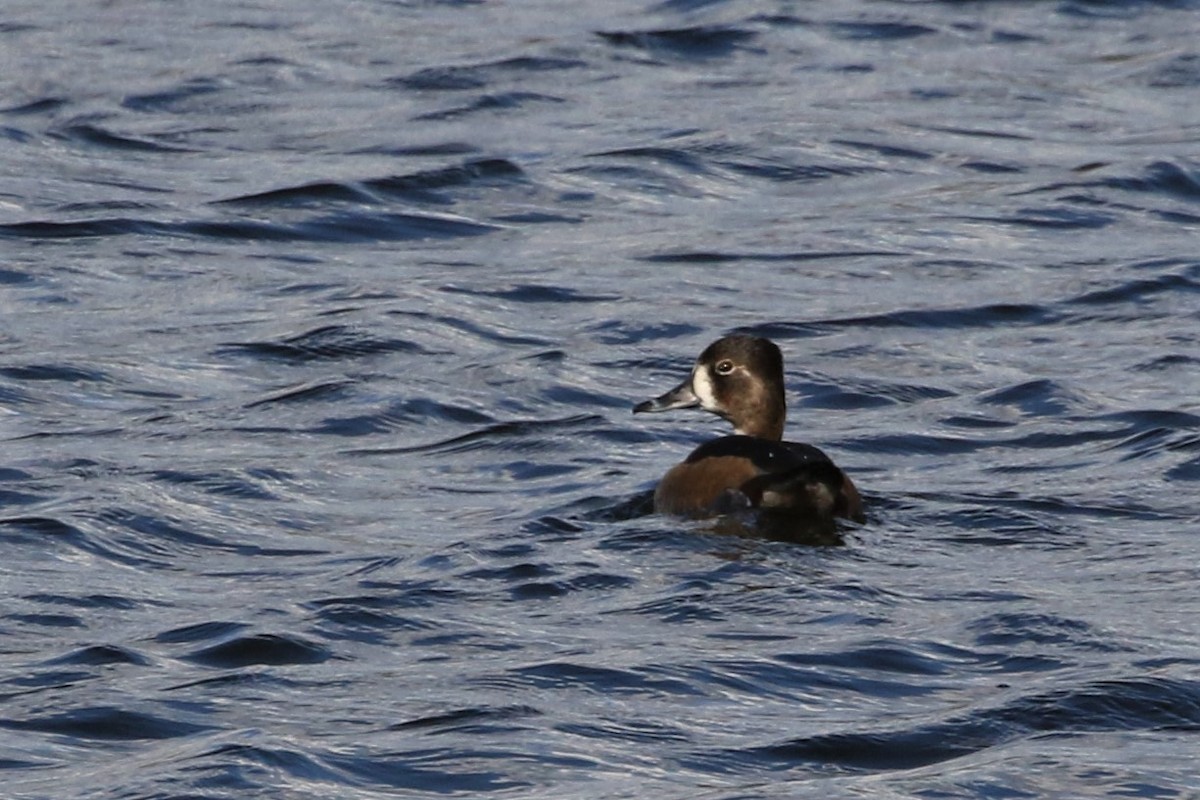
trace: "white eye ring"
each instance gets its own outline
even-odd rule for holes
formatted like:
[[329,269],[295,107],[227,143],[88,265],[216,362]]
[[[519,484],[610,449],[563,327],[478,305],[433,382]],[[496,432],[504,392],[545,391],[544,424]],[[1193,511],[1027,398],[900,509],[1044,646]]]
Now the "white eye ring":
[[729,375],[734,369],[734,365],[732,361],[728,360],[723,360],[716,365],[715,370],[718,375]]

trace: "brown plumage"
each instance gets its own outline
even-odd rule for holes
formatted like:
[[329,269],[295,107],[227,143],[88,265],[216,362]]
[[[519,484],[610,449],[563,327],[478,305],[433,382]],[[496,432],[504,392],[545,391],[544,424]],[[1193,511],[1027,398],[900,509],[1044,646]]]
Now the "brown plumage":
[[734,425],[734,434],[710,441],[695,449],[685,461],[672,468],[660,482],[653,497],[656,512],[700,518],[745,508],[807,521],[831,520],[836,517],[863,522],[863,502],[853,482],[817,447],[782,440],[786,411],[782,356],[777,345],[764,338],[736,334],[714,342],[701,353],[689,377],[672,391],[634,406],[635,413],[699,407],[718,415]]

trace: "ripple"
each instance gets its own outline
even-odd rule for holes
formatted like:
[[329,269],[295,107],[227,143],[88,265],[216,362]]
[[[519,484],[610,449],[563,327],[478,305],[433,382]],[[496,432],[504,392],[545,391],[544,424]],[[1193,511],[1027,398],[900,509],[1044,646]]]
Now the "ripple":
[[1020,738],[1055,733],[1143,730],[1174,730],[1191,732],[1200,730],[1200,689],[1191,681],[1151,678],[1098,681],[1078,687],[1023,697],[998,707],[971,712],[945,721],[886,731],[817,734],[778,744],[725,753],[722,757],[742,769],[752,769],[755,763],[768,762],[780,767],[806,766],[819,772],[856,771],[879,772],[911,769],[961,758]]
[[506,288],[490,289],[452,285],[440,287],[441,291],[452,294],[460,294],[469,296],[494,298],[513,302],[547,304],[580,303],[605,303],[620,299],[620,295],[613,293],[588,293],[566,287],[529,284],[522,284]]
[[637,671],[594,666],[563,661],[553,661],[514,669],[501,673],[473,679],[473,682],[496,688],[531,687],[562,690],[574,688],[604,694],[633,696],[674,697],[700,694],[700,692],[686,681],[671,677],[664,678]]
[[[749,253],[741,252],[684,250],[661,252],[639,257],[640,260],[652,263],[688,263],[699,264],[737,262],[799,262],[832,260],[849,258],[902,256],[898,252],[851,249],[832,251],[783,252],[773,253]],[[756,326],[763,329],[768,326]]]
[[19,381],[60,381],[72,383],[83,382],[108,382],[109,378],[105,373],[91,369],[62,364],[31,364],[22,366],[8,367],[0,367],[0,375]]
[[[1183,275],[1168,274],[1149,279],[1141,279],[1126,281],[1110,288],[1088,292],[1064,301],[1073,305],[1103,305],[1118,304],[1122,305],[1152,297],[1159,294],[1180,291],[1194,293],[1200,292],[1200,282]],[[1141,309],[1131,309],[1128,319],[1138,319],[1140,315],[1146,313]]]
[[693,738],[685,728],[665,722],[661,723],[631,719],[627,720],[606,720],[587,723],[561,724],[558,729],[565,733],[607,743],[625,742],[639,746],[660,746],[664,744],[690,742]]
[[1110,651],[1127,649],[1116,645],[1110,639],[1096,632],[1093,626],[1083,621],[1046,614],[1002,612],[974,621],[968,625],[968,629],[976,633],[975,643],[990,646],[1001,645],[1011,649],[1029,643],[1041,647],[1051,645],[1097,651]]
[[[185,554],[214,553],[230,553],[245,556],[278,556],[289,557],[317,555],[324,551],[305,548],[267,547],[238,541],[226,531],[213,531],[211,527],[190,519],[174,519],[123,508],[110,508],[94,514],[100,528],[82,543],[88,551],[119,563],[127,563],[145,567],[170,567],[175,559]],[[237,490],[232,496],[259,499],[254,491],[247,493]]]
[[125,741],[158,740],[184,737],[211,730],[210,726],[108,706],[95,706],[77,709],[66,713],[0,720],[0,727],[14,730],[39,732],[86,740],[121,740]]
[[450,120],[467,116],[482,112],[509,111],[518,111],[532,104],[562,104],[567,102],[564,98],[540,93],[524,91],[484,94],[465,105],[419,114],[413,118],[417,121],[435,121]]
[[1167,370],[1183,369],[1200,365],[1200,358],[1188,355],[1178,354],[1168,354],[1151,358],[1146,361],[1133,366],[1132,370],[1152,372]]
[[491,567],[468,571],[459,576],[467,580],[498,581],[509,585],[510,597],[519,600],[539,599],[562,596],[580,591],[593,592],[607,592],[632,587],[636,582],[628,576],[592,571],[568,578],[559,578],[560,569],[541,563],[524,562],[500,567]]
[[499,707],[481,707],[463,708],[408,720],[389,726],[388,730],[418,731],[427,735],[437,735],[449,733],[467,733],[471,734],[488,733],[508,734],[525,728],[525,725],[513,725],[509,720],[517,720],[541,716],[541,712],[533,707],[525,705],[510,705]]
[[384,410],[361,415],[328,417],[319,425],[311,429],[316,433],[353,437],[370,435],[375,433],[392,430],[415,424],[436,421],[470,425],[488,424],[495,422],[492,418],[472,408],[442,402],[427,398],[412,398],[393,402]]
[[188,643],[213,639],[220,639],[233,636],[248,627],[243,623],[209,621],[186,626],[162,632],[155,636],[153,640],[164,643]]
[[197,650],[183,656],[184,660],[211,667],[230,669],[256,665],[315,664],[323,662],[334,656],[328,648],[293,634],[263,634],[242,636]]
[[596,35],[611,45],[641,50],[654,54],[686,59],[710,59],[727,57],[757,36],[755,32],[741,28],[722,26],[699,26],[695,27],[638,31],[597,31]]
[[937,33],[936,29],[922,25],[909,23],[888,22],[855,21],[830,23],[828,27],[838,38],[848,40],[899,40],[910,39]]
[[1101,181],[1098,185],[1128,191],[1160,194],[1190,201],[1200,201],[1200,167],[1190,164],[1183,165],[1169,161],[1156,161],[1146,166],[1142,175],[1137,177],[1113,178]]
[[244,404],[243,408],[250,409],[279,404],[306,403],[315,401],[326,402],[339,400],[347,396],[347,389],[354,385],[354,381],[344,380],[328,380],[311,382],[289,387],[272,393],[257,400]]
[[683,148],[651,147],[634,147],[603,151],[590,155],[594,158],[621,158],[637,160],[643,159],[660,162],[698,174],[706,171],[705,163],[703,159]]
[[388,604],[398,607],[418,607],[423,608],[461,600],[468,596],[461,587],[455,588],[442,585],[435,581],[392,582],[368,580],[362,582],[362,588],[387,592],[389,596]]
[[322,181],[277,189],[216,201],[221,204],[287,207],[325,205],[332,201],[364,203],[378,202],[388,198],[398,198],[427,203],[448,204],[450,199],[433,193],[438,190],[511,183],[523,178],[524,172],[513,162],[502,159],[481,159],[466,162],[460,165],[402,175],[368,179],[351,183]]
[[121,610],[128,610],[142,607],[141,603],[130,598],[116,595],[102,594],[89,594],[74,596],[38,593],[26,595],[24,599],[41,604],[60,605],[82,608],[97,608]]
[[329,325],[316,328],[276,341],[225,344],[222,352],[235,353],[247,353],[258,357],[297,362],[358,358],[383,353],[425,353],[424,348],[413,342],[396,338],[381,338],[368,331],[340,325]]
[[[0,507],[26,506],[35,505],[44,501],[46,498],[42,496],[21,492],[0,489]],[[5,524],[4,520],[0,519],[0,525]]]
[[1183,462],[1172,467],[1166,471],[1165,476],[1168,480],[1174,480],[1188,482],[1193,482],[1200,481],[1200,456]]
[[44,239],[84,238],[126,235],[152,231],[154,227],[153,223],[127,218],[110,218],[74,222],[40,221],[0,224],[0,237],[15,238]]
[[385,599],[371,597],[326,599],[313,604],[318,608],[316,615],[322,634],[328,638],[367,643],[382,644],[388,641],[386,634],[397,631],[432,631],[438,628],[437,623],[408,615],[392,613],[388,610],[391,603]]
[[144,219],[118,217],[69,222],[39,221],[0,224],[0,238],[45,239],[73,239],[139,235],[214,239],[289,242],[380,242],[432,238],[484,235],[497,229],[493,226],[461,218],[435,215],[376,212],[361,212],[323,215],[295,224],[268,223],[244,220],[201,220],[170,223]]
[[33,543],[48,537],[54,537],[70,543],[79,543],[85,538],[80,530],[74,526],[54,518],[39,516],[23,516],[19,517],[0,518],[0,533],[6,538]]
[[49,628],[83,628],[87,627],[83,619],[74,615],[42,613],[34,614],[7,614],[5,618],[23,626]]
[[1117,222],[1118,217],[1112,214],[1095,211],[1086,211],[1061,205],[1044,207],[1027,207],[1019,209],[1014,214],[989,216],[962,216],[958,219],[970,222],[978,222],[990,225],[1005,225],[1037,229],[1074,230],[1084,230],[1105,228]]
[[917,384],[891,383],[883,381],[863,380],[858,381],[842,379],[836,382],[831,380],[821,382],[810,380],[804,382],[802,389],[804,397],[803,406],[810,408],[856,409],[874,408],[888,405],[917,403],[948,398],[956,396],[955,392],[937,387]]
[[[420,750],[407,754],[365,756],[351,753],[328,753],[324,759],[330,766],[338,770],[349,782],[384,786],[395,789],[443,794],[460,794],[505,791],[530,787],[528,782],[507,778],[505,770],[510,770],[514,762],[521,760],[521,753],[505,750],[492,751],[475,748],[465,748],[446,751]],[[497,770],[462,769],[464,760],[478,766],[493,760],[498,766]]]
[[37,115],[53,113],[68,105],[69,101],[65,98],[59,97],[44,97],[13,106],[0,107],[0,113],[15,115]]
[[1189,88],[1200,85],[1200,54],[1186,53],[1174,56],[1165,63],[1155,68],[1148,78],[1147,85],[1156,88]]
[[[384,787],[392,791],[452,794],[510,790],[528,785],[504,778],[502,772],[466,770],[452,761],[463,756],[459,751],[420,750],[409,753],[372,754],[359,751],[340,752],[313,748],[300,749],[281,743],[274,747],[261,744],[224,744],[203,755],[193,767],[193,771],[210,770],[221,776],[230,771],[230,764],[252,772],[264,769],[304,785],[324,784],[345,787]],[[477,764],[490,755],[481,751],[472,751],[473,759]],[[439,769],[439,763],[450,761],[446,769]],[[501,754],[494,754],[499,762]]]
[[821,320],[815,324],[827,326],[882,327],[904,327],[938,329],[964,329],[1019,325],[1051,325],[1061,316],[1042,305],[1001,303],[974,307],[912,310],[907,309],[875,315],[837,319]]
[[[809,165],[784,163],[777,160],[764,160],[756,161],[741,161],[721,160],[717,163],[743,176],[783,183],[790,183],[814,181],[867,174],[878,171],[872,167],[845,165]],[[876,253],[866,253],[872,256]]]
[[78,649],[68,654],[49,660],[46,664],[57,665],[83,665],[100,666],[118,664],[127,664],[141,666],[148,666],[152,663],[148,658],[130,649],[113,645],[94,645]]
[[511,329],[492,325],[470,318],[410,311],[388,311],[388,315],[397,319],[402,324],[406,326],[411,324],[413,320],[428,322],[454,330],[464,332],[481,340],[498,344],[514,346],[525,345],[544,347],[550,346],[550,340],[521,333],[523,329],[519,327]]
[[974,504],[964,508],[956,508],[938,516],[954,532],[946,535],[949,540],[959,543],[999,548],[1010,547],[1023,547],[1035,543],[1042,547],[1059,548],[1074,547],[1077,543],[1076,538],[1069,536],[1062,525],[1049,521],[1035,513],[1036,509],[1032,503],[1024,504],[1031,508],[1005,507],[993,498],[990,504],[986,498],[978,498]]
[[550,420],[524,420],[503,422],[490,425],[481,430],[422,445],[354,451],[361,454],[446,453],[457,453],[483,449],[499,448],[507,451],[520,450],[541,450],[547,447],[542,435],[559,430],[569,430],[587,424],[604,421],[602,416],[586,414]]
[[34,275],[18,270],[6,268],[0,268],[0,285],[14,286],[34,283],[37,279]]
[[416,71],[409,75],[388,80],[386,85],[421,92],[452,91],[464,91],[483,88],[497,81],[510,78],[521,79],[532,73],[569,71],[586,66],[586,62],[572,58],[532,56],[520,56],[511,58],[477,64],[427,67]]
[[[188,472],[180,470],[159,470],[152,473],[152,479],[176,485],[194,486],[209,494],[248,499],[263,500],[279,499],[276,494],[264,488],[260,482],[248,480],[245,476],[233,474]],[[272,478],[277,479],[282,476],[276,475]]]
[[1057,382],[1049,379],[1035,379],[1012,386],[990,391],[978,397],[976,401],[984,405],[1011,407],[1026,415],[1035,417],[1052,416],[1060,416],[1081,405],[1081,400]]
[[126,95],[121,102],[122,107],[141,112],[177,112],[187,110],[190,100],[219,93],[224,87],[215,79],[203,77],[196,77],[184,81],[169,89],[146,93]]
[[52,135],[67,141],[111,150],[154,153],[180,153],[189,152],[188,148],[167,145],[157,142],[114,133],[102,126],[89,123],[77,123],[54,130]]

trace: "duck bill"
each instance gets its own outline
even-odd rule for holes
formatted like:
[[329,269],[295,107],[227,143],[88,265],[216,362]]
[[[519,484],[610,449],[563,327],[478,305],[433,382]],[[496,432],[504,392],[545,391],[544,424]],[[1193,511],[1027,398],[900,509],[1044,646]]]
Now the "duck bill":
[[675,388],[656,398],[644,401],[634,407],[633,413],[653,413],[685,408],[691,408],[700,406],[700,400],[692,389],[690,378]]

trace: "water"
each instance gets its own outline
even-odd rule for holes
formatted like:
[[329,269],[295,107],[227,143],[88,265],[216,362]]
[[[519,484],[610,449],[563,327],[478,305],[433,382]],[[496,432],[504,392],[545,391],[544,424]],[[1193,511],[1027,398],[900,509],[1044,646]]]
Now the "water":
[[[1200,470],[1200,258],[1200,65],[1195,2],[927,3],[321,3],[9,3],[0,26],[0,553],[0,791],[6,798],[445,797],[1194,797],[1200,784],[1200,585],[1195,548]],[[825,447],[865,490],[871,519],[834,548],[734,537],[646,513],[655,478],[721,424],[698,413],[635,419],[631,405],[675,384],[704,344],[735,328],[773,337],[787,357],[791,437]]]

